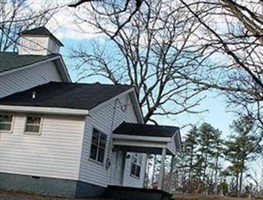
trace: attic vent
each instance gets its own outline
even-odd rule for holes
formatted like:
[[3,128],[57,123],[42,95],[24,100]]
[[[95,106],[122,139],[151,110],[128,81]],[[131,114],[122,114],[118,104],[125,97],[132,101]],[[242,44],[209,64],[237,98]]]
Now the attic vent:
[[35,99],[36,97],[36,92],[32,92],[32,99]]

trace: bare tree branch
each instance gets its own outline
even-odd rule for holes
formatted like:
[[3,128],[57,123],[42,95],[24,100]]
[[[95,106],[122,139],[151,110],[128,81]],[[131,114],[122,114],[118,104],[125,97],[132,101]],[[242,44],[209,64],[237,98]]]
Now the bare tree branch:
[[[110,6],[102,3],[99,7],[93,7],[86,12],[91,13],[92,19],[88,20],[78,15],[78,19],[95,27],[102,33],[110,38],[113,46],[109,52],[105,46],[105,51],[101,51],[101,48],[94,45],[92,51],[88,51],[83,48],[72,51],[71,57],[80,61],[81,65],[78,69],[88,77],[93,76],[102,76],[114,83],[127,83],[136,87],[138,94],[139,102],[143,109],[145,122],[154,120],[155,115],[166,116],[174,116],[186,112],[197,113],[194,109],[201,101],[203,97],[197,97],[200,93],[200,89],[180,75],[179,71],[189,70],[193,69],[194,60],[202,56],[195,52],[191,40],[192,35],[197,28],[197,20],[190,16],[182,10],[169,4],[166,0],[161,1],[145,0],[139,9],[125,26],[123,26],[121,15],[131,16],[134,11],[131,4],[124,13],[120,13],[118,6],[113,2]],[[181,65],[183,60],[188,61],[190,67]],[[112,31],[113,27],[119,31]]]

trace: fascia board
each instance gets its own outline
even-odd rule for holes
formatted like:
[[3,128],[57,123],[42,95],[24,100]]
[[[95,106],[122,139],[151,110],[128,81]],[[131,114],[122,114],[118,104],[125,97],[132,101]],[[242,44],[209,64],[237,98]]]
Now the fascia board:
[[133,92],[131,92],[132,97],[131,98],[132,104],[134,105],[133,108],[135,109],[136,115],[138,119],[138,122],[142,124],[144,124],[144,119],[141,107],[139,106],[139,102],[137,98],[135,89],[133,86]]
[[61,75],[64,80],[65,83],[65,81],[69,82],[73,82],[72,81],[69,74],[64,61],[62,57],[60,56],[62,55],[58,55],[58,57],[56,57],[60,62],[60,63],[58,67],[61,69],[57,71],[59,71],[60,74],[62,72],[63,74]]
[[16,106],[0,105],[0,111],[6,112],[10,112],[29,113],[50,114],[66,115],[81,116],[86,116],[90,113],[89,112],[88,110],[75,109],[65,108],[42,107],[24,106]]
[[113,144],[117,146],[122,146],[137,147],[154,148],[167,148],[166,143],[151,142],[147,142],[139,141],[141,142],[135,141],[119,140],[115,140],[114,139]]
[[143,136],[126,135],[120,134],[113,134],[113,139],[132,140],[147,141],[163,142],[167,143],[170,142],[171,142],[171,138],[159,137]]

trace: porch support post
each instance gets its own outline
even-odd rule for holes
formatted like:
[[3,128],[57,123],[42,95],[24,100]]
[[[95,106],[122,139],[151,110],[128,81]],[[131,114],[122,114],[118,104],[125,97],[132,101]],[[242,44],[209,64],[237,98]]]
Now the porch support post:
[[163,183],[162,185],[163,180],[165,163],[166,149],[166,148],[165,146],[162,150],[162,153],[161,164],[159,177],[158,184],[158,189],[162,189],[163,187]]
[[174,160],[175,156],[173,154],[171,158],[170,174],[169,179],[168,192],[171,193],[172,193],[172,187],[173,183],[172,185],[173,176],[174,164]]

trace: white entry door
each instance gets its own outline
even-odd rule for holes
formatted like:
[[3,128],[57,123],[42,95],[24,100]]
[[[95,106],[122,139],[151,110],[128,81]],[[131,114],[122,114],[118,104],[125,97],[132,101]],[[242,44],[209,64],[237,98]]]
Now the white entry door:
[[124,162],[123,153],[120,151],[115,151],[117,152],[113,152],[112,159],[111,174],[111,178],[110,183],[113,185],[122,185],[123,181]]

